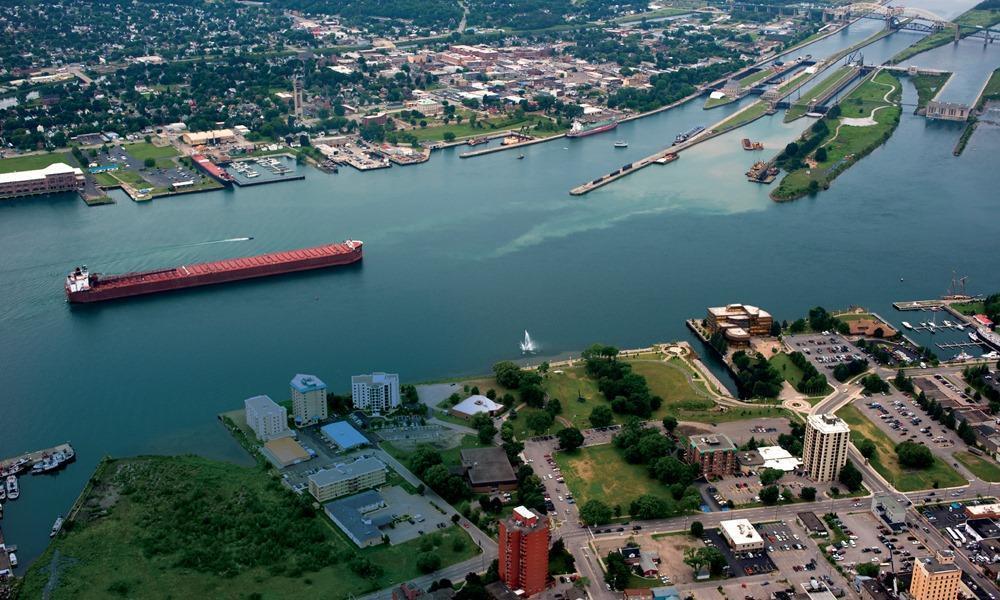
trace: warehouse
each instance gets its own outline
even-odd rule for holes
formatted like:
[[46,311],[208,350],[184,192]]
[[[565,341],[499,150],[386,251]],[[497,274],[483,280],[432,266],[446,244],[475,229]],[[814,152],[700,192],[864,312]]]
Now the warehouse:
[[345,451],[362,446],[367,445],[369,440],[348,423],[344,421],[339,421],[323,426],[320,430],[324,437],[337,446],[340,450]]

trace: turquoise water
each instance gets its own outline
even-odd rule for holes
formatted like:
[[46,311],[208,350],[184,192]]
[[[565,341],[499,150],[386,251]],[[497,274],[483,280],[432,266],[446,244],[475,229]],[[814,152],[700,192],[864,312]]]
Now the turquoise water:
[[[836,180],[831,191],[782,206],[767,199],[769,188],[746,183],[743,171],[760,155],[768,156],[796,136],[808,121],[783,124],[780,113],[699,146],[668,166],[655,165],[587,196],[571,197],[568,189],[668,145],[678,131],[715,122],[739,108],[735,105],[704,112],[697,102],[622,126],[614,133],[526,147],[521,161],[512,152],[461,160],[463,148],[436,153],[428,164],[364,174],[345,168],[336,176],[309,169],[305,181],[176,197],[136,205],[120,194],[116,205],[90,209],[72,195],[0,203],[0,388],[3,392],[0,455],[6,456],[68,440],[77,447],[80,460],[56,477],[25,477],[21,500],[8,504],[2,527],[26,564],[43,550],[52,521],[69,507],[101,455],[192,452],[234,461],[246,460],[214,418],[260,392],[284,399],[291,375],[309,371],[344,391],[351,373],[388,369],[411,381],[486,371],[497,360],[518,357],[518,342],[527,328],[549,355],[574,352],[597,340],[629,347],[688,336],[682,321],[722,302],[761,304],[782,319],[795,319],[816,303],[833,308],[861,303],[892,317],[890,301],[938,296],[946,291],[953,269],[968,275],[974,292],[1000,290],[995,260],[1000,246],[995,232],[998,130],[983,127],[960,159],[950,154],[962,128],[906,114],[892,140]],[[350,237],[366,241],[364,265],[91,306],[70,307],[63,300],[62,277],[78,263],[106,273],[146,269],[320,244]],[[863,22],[838,38],[831,51],[867,37],[880,24]],[[765,153],[747,153],[738,146],[741,136],[764,141]],[[249,235],[253,241],[202,244]],[[617,138],[630,140],[626,151],[611,147]],[[907,45],[894,36],[885,43]]]

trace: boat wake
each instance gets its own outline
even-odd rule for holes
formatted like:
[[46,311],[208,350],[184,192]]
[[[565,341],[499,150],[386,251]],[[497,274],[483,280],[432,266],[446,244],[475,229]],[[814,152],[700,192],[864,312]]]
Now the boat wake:
[[237,242],[247,241],[255,239],[251,236],[247,237],[240,237],[209,241],[203,242],[199,242],[183,245],[177,247],[188,247],[208,245],[224,243]]

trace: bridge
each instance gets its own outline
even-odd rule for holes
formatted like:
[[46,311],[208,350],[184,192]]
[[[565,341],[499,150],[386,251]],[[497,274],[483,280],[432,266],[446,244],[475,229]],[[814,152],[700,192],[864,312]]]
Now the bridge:
[[949,29],[953,31],[956,42],[965,37],[983,38],[985,44],[1000,39],[1000,28],[995,26],[987,28],[976,26],[960,25],[925,9],[886,5],[867,2],[860,2],[825,10],[824,16],[847,20],[854,18],[866,18],[886,21],[886,28],[893,30],[910,30],[928,33]]

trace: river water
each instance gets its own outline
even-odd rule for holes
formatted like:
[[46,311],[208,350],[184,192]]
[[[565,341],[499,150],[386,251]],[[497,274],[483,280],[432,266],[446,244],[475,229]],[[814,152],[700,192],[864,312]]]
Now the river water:
[[[287,398],[287,382],[295,372],[316,373],[337,390],[347,390],[351,373],[390,370],[411,381],[485,372],[494,361],[518,357],[518,340],[527,328],[548,355],[573,353],[598,340],[626,347],[688,337],[683,320],[704,314],[706,306],[738,301],[760,305],[790,321],[818,303],[831,308],[862,304],[901,321],[889,305],[893,300],[935,297],[945,292],[954,269],[969,276],[972,292],[1000,290],[999,241],[989,224],[995,220],[1000,131],[982,127],[960,159],[950,154],[962,128],[906,114],[890,141],[839,178],[828,192],[785,205],[769,201],[766,187],[746,183],[743,171],[759,156],[739,149],[741,136],[764,141],[768,156],[796,136],[809,122],[783,123],[780,113],[698,146],[668,166],[653,166],[584,197],[568,196],[568,189],[668,145],[678,131],[715,122],[739,108],[737,104],[706,111],[700,99],[671,111],[622,125],[615,133],[526,147],[521,161],[510,151],[468,160],[457,157],[465,148],[441,151],[428,164],[364,174],[346,168],[331,176],[308,168],[305,181],[175,197],[138,205],[117,194],[118,204],[90,209],[72,195],[0,203],[0,407],[0,455],[8,456],[70,440],[78,450],[78,462],[54,477],[24,477],[22,499],[7,504],[3,530],[26,564],[44,549],[52,520],[70,506],[101,456],[189,452],[239,462],[247,459],[214,418],[255,393]],[[81,262],[104,273],[146,269],[320,244],[350,237],[366,241],[364,265],[84,307],[67,306],[61,289],[64,273]],[[866,38],[881,25],[866,20],[802,52],[822,56]],[[915,39],[898,33],[865,52],[887,57]],[[957,64],[980,48],[961,45],[949,54]],[[903,101],[915,102],[913,88],[906,82]],[[629,149],[613,149],[615,138],[629,139]],[[253,235],[250,241],[206,243]]]

